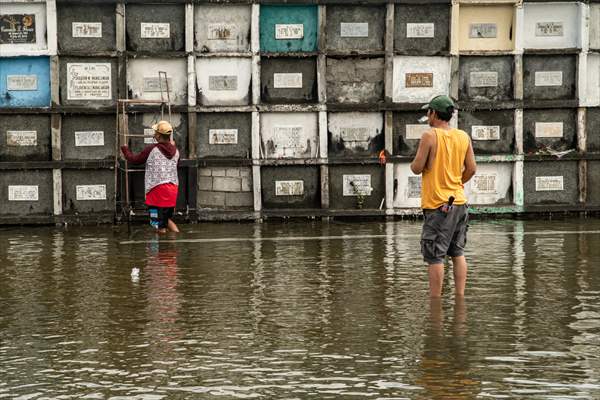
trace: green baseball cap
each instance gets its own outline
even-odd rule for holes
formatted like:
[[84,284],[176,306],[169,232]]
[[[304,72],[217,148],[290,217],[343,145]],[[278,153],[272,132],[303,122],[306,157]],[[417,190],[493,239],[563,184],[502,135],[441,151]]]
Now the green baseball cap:
[[455,105],[451,98],[445,95],[439,95],[430,100],[430,102],[422,107],[422,109],[431,109],[435,111],[443,112],[447,112],[450,107],[456,109]]

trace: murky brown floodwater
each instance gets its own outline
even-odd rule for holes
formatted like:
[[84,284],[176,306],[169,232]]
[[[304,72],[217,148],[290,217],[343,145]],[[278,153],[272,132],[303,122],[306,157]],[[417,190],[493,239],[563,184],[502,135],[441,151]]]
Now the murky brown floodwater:
[[[219,399],[242,398],[287,399],[472,399],[477,398],[600,399],[600,220],[566,222],[476,222],[471,226],[469,243],[470,277],[465,301],[455,301],[450,278],[442,302],[430,303],[427,296],[427,277],[419,255],[419,223],[232,224],[184,226],[178,242],[158,241],[141,225],[130,236],[125,228],[14,228],[0,230],[0,399]],[[132,267],[140,268],[139,278],[131,277]]]

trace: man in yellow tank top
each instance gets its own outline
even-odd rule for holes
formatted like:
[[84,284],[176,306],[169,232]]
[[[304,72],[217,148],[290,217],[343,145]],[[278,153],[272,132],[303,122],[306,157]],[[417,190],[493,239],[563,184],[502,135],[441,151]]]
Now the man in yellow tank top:
[[449,97],[443,95],[435,97],[426,105],[428,121],[431,129],[422,135],[415,158],[411,164],[411,170],[416,174],[422,174],[421,206],[424,214],[424,222],[421,240],[421,248],[424,259],[429,267],[429,288],[431,297],[441,297],[444,272],[444,258],[449,255],[452,259],[456,296],[464,296],[467,274],[467,264],[464,254],[468,224],[468,210],[467,201],[464,191],[464,184],[470,180],[476,171],[475,157],[469,136],[463,131],[450,127],[449,123],[455,111],[455,105]]

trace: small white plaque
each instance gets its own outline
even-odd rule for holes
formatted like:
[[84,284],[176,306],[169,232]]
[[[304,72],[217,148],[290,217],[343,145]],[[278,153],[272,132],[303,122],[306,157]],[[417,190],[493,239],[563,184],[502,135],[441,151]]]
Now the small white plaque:
[[406,23],[406,30],[407,31],[406,38],[434,38],[435,27],[435,23]]
[[302,88],[302,73],[274,73],[273,78],[274,84],[274,88]]
[[75,147],[100,146],[104,145],[104,131],[75,131]]
[[7,141],[7,146],[37,146],[37,131],[15,131],[9,130],[6,135]]
[[477,39],[478,38],[497,38],[497,25],[494,23],[476,23],[470,25],[469,36],[471,38]]
[[34,91],[38,89],[38,84],[37,75],[7,75],[7,91]]
[[207,36],[208,40],[235,40],[237,35],[237,29],[236,25],[227,23],[212,23],[207,25]]
[[500,140],[500,126],[491,126],[473,125],[471,128],[471,136],[473,140],[485,141],[490,140]]
[[98,185],[76,185],[76,200],[106,200],[106,185],[102,184]]
[[214,91],[233,91],[237,90],[238,86],[238,77],[235,75],[218,75],[216,76],[209,76],[209,90]]
[[474,71],[470,72],[470,76],[469,83],[470,87],[476,88],[493,87],[498,87],[498,72],[494,71]]
[[342,22],[340,25],[340,37],[348,37],[352,38],[369,37],[369,24],[365,22],[366,23],[346,23]]
[[38,185],[8,185],[8,201],[39,201]]
[[563,122],[535,122],[535,138],[563,138]]
[[238,129],[209,129],[209,144],[214,145],[229,145],[238,143]]
[[406,136],[405,134],[405,139],[410,140],[420,140],[423,134],[429,130],[431,126],[424,124],[406,124],[405,126]]
[[275,39],[279,40],[298,39],[303,39],[304,35],[304,28],[303,24],[275,24]]
[[564,191],[563,176],[537,176],[536,179],[536,191]]
[[165,78],[161,78],[157,77],[143,77],[143,91],[148,93],[153,92],[161,92],[161,84],[162,86],[162,91],[167,92],[167,86],[169,87],[169,91],[172,92],[173,87],[172,78],[167,78],[165,82]]
[[365,196],[370,196],[372,191],[371,182],[371,175],[367,174],[359,174],[357,175],[343,175],[343,196],[356,196],[360,195]]
[[141,23],[141,38],[155,38],[159,39],[166,38],[170,38],[170,23]]
[[474,194],[497,194],[497,174],[492,173],[490,174],[478,174],[474,176],[472,181],[471,188]]
[[302,151],[305,147],[305,143],[302,143],[303,130],[303,126],[275,126],[274,129],[274,136],[280,144],[282,142],[282,149],[285,155],[292,155],[298,151]]
[[155,131],[151,128],[145,128],[144,131],[144,143],[147,144],[152,144],[156,143],[156,140],[154,138]]
[[102,38],[102,22],[72,22],[72,38]]
[[67,63],[67,96],[68,100],[111,100],[112,96],[111,87],[111,63]]
[[421,193],[422,177],[420,176],[409,176],[408,179],[407,198],[410,199],[415,198],[419,198],[421,197]]
[[563,22],[537,22],[536,25],[535,36],[540,37],[550,37],[563,36],[564,34]]
[[562,86],[563,82],[563,75],[562,71],[535,71],[535,86]]
[[302,196],[304,193],[304,182],[301,180],[290,180],[286,181],[275,181],[275,196]]
[[370,136],[370,129],[367,127],[342,127],[339,131],[342,139],[346,142],[365,142],[369,140]]

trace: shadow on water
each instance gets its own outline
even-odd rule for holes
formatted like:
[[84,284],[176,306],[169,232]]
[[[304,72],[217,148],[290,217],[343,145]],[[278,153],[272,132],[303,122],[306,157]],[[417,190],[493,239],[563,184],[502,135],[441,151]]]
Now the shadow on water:
[[427,275],[419,254],[419,222],[370,223],[208,224],[186,226],[184,234],[159,238],[141,226],[128,233],[126,228],[10,229],[0,230],[0,398],[35,399],[64,398],[113,399],[211,398],[320,399],[360,398],[389,399],[468,399],[483,398],[600,399],[600,221],[476,221],[470,228],[467,255],[470,267],[466,298],[454,298],[450,264],[441,300],[427,299]]

